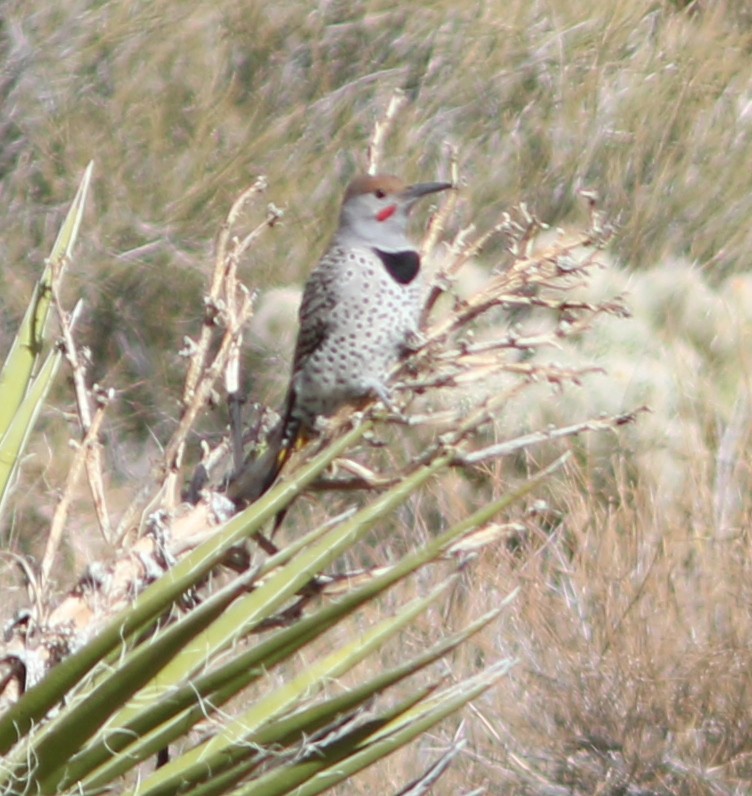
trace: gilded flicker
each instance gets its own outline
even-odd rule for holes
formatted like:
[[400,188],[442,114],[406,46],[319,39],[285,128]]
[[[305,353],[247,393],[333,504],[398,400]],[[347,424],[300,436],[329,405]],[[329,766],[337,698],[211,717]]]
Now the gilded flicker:
[[270,488],[300,434],[315,429],[317,418],[331,415],[342,405],[376,397],[390,406],[387,376],[417,335],[421,305],[420,254],[407,236],[408,216],[415,202],[422,197],[451,187],[451,183],[435,182],[407,186],[395,176],[359,176],[347,187],[342,204],[338,227],[330,246],[307,279],[299,311],[299,328],[290,381],[280,422],[270,435],[268,453],[242,470],[231,482],[227,493],[235,502],[248,503]]

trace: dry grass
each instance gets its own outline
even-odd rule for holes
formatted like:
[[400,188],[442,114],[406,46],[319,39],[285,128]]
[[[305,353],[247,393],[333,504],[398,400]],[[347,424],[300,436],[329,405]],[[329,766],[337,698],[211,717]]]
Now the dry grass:
[[[469,565],[450,608],[425,635],[462,623],[517,586],[522,589],[504,624],[487,632],[471,656],[448,664],[463,673],[505,654],[520,658],[511,677],[467,714],[462,734],[469,741],[436,792],[527,794],[742,794],[751,778],[749,467],[743,455],[749,438],[748,357],[752,294],[745,270],[752,239],[749,167],[752,121],[749,63],[752,21],[745,2],[489,2],[468,8],[440,0],[415,8],[386,2],[241,4],[234,0],[185,5],[67,2],[64,7],[26,0],[6,3],[0,46],[4,59],[1,175],[3,343],[18,319],[72,188],[87,160],[96,159],[95,193],[70,289],[88,301],[83,340],[92,348],[96,378],[124,390],[107,432],[112,486],[126,501],[175,423],[182,336],[197,329],[213,236],[233,197],[260,172],[270,177],[269,200],[285,207],[286,217],[241,266],[245,283],[262,289],[245,368],[253,397],[266,401],[282,392],[295,307],[294,292],[332,230],[340,187],[362,163],[370,128],[396,86],[406,90],[409,102],[387,144],[387,165],[411,178],[432,178],[446,169],[446,141],[458,145],[465,184],[457,223],[494,224],[504,208],[525,199],[542,219],[565,227],[580,218],[574,187],[594,187],[621,226],[610,267],[585,290],[627,292],[632,321],[610,319],[550,356],[553,360],[607,370],[560,395],[545,385],[509,405],[499,420],[498,435],[649,402],[654,413],[632,429],[572,445],[577,457],[566,477],[550,484],[546,505],[518,508],[521,531]],[[7,548],[36,553],[65,470],[66,418],[54,411],[45,420],[45,439],[27,465]],[[446,748],[456,728],[364,775],[348,793],[384,792],[412,778],[435,748]],[[454,476],[436,487],[435,504],[450,520],[478,497],[469,483]],[[374,558],[398,555],[410,535],[435,531],[426,524],[373,544]],[[101,552],[77,536],[64,552],[72,574]],[[499,492],[531,463],[517,460],[490,472]],[[504,259],[498,243],[486,249],[476,266],[484,272]],[[546,321],[528,313],[517,320],[526,331]],[[415,502],[404,516],[408,525],[423,507]]]
[[486,639],[487,655],[516,654],[521,662],[509,681],[484,702],[467,728],[473,752],[456,780],[458,791],[462,781],[489,785],[489,792],[503,784],[508,793],[742,793],[751,776],[749,662],[750,617],[742,607],[749,600],[749,560],[747,535],[719,542],[700,517],[688,515],[686,523],[666,524],[637,488],[623,486],[620,501],[598,509],[583,489],[583,479],[572,477],[569,507],[555,527],[533,533],[521,548],[499,550],[495,559],[484,558],[469,577],[468,591],[484,603],[484,583],[520,584],[522,591],[502,632]]

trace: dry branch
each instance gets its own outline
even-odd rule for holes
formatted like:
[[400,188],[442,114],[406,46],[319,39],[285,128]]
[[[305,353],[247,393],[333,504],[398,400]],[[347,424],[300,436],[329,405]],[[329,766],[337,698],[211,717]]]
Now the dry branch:
[[[266,189],[267,179],[261,176],[234,203],[218,235],[213,269],[209,291],[204,301],[204,321],[197,341],[189,340],[181,353],[189,359],[182,400],[182,412],[176,429],[165,448],[162,462],[152,475],[151,482],[138,494],[122,517],[118,529],[119,540],[132,530],[135,522],[141,529],[151,511],[158,509],[173,511],[178,504],[182,476],[181,469],[187,437],[199,417],[205,410],[219,378],[224,374],[226,386],[231,387],[238,381],[237,372],[243,329],[252,312],[253,296],[237,279],[237,263],[263,232],[275,225],[283,213],[274,205],[268,205],[265,219],[241,239],[232,234],[247,204]],[[209,352],[212,341],[219,332],[222,337],[210,362]]]
[[106,406],[113,396],[111,392],[103,390],[96,385],[91,390],[87,387],[84,358],[80,355],[73,336],[73,326],[82,306],[80,301],[69,316],[63,308],[60,297],[60,280],[64,263],[58,263],[52,270],[51,288],[52,302],[55,309],[62,337],[61,345],[72,372],[74,392],[82,436],[68,474],[62,495],[56,506],[48,535],[46,547],[40,567],[39,587],[43,602],[47,602],[46,589],[50,574],[62,537],[70,506],[81,472],[85,468],[100,531],[107,542],[112,542],[112,529],[106,505],[101,450],[99,435]]
[[372,135],[367,151],[367,173],[372,176],[380,170],[383,157],[383,149],[386,138],[400,110],[407,103],[407,97],[402,90],[396,89],[392,95],[382,118],[375,122]]

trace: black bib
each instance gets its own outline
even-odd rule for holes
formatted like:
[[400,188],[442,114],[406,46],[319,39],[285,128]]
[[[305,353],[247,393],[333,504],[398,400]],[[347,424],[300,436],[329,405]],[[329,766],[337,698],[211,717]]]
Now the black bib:
[[386,252],[374,247],[374,252],[378,255],[391,277],[400,284],[406,285],[413,281],[418,274],[420,267],[420,257],[417,251],[410,250],[395,252]]

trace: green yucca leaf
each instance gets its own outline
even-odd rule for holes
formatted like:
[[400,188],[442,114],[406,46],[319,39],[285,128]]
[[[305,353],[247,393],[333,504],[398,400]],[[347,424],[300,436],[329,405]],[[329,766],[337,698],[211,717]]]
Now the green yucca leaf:
[[269,724],[303,700],[309,698],[328,683],[341,676],[374,652],[425,609],[447,588],[443,585],[424,598],[414,600],[396,616],[383,621],[360,636],[322,659],[313,662],[292,680],[277,687],[259,699],[247,710],[224,727],[217,735],[161,768],[140,784],[138,790],[139,796],[152,796],[170,792],[182,782],[196,782],[221,771],[233,761],[233,751],[242,758],[254,754],[254,749],[247,739],[264,726]]
[[[312,545],[252,593],[229,608],[222,616],[191,648],[176,654],[149,691],[139,695],[138,708],[143,708],[151,702],[161,699],[166,690],[185,680],[197,667],[204,666],[206,661],[279,608],[283,603],[310,581],[312,577],[334,561],[347,548],[367,533],[372,523],[386,512],[390,511],[402,502],[423,483],[449,462],[445,456],[390,490],[352,518],[325,534],[320,541]],[[127,710],[115,722],[127,721],[137,708]]]
[[[54,792],[54,787],[61,778],[69,760],[72,747],[76,748],[99,729],[107,717],[148,681],[155,670],[162,666],[205,627],[225,610],[227,606],[247,585],[247,578],[238,578],[174,624],[139,646],[122,665],[117,667],[84,697],[75,698],[67,711],[40,732],[31,745],[31,751],[37,761],[33,776],[39,781],[40,792]],[[75,746],[65,738],[72,734],[75,738]]]
[[[137,712],[127,724],[117,715],[108,724],[107,735],[100,738],[92,749],[85,750],[69,766],[68,777],[82,777],[113,754],[128,748],[127,756],[117,757],[92,779],[92,784],[100,785],[110,781],[113,777],[128,770],[135,762],[145,759],[176,739],[197,722],[205,718],[208,704],[217,708],[270,668],[293,654],[314,638],[322,634],[343,617],[353,613],[359,606],[372,599],[425,562],[424,557],[409,554],[413,567],[407,571],[403,562],[397,571],[392,568],[299,621],[294,626],[280,630],[219,668],[196,678],[166,694],[155,704]],[[160,731],[149,734],[157,726]],[[490,621],[490,616],[480,621]]]
[[[328,531],[320,540],[304,549],[290,562],[272,575],[255,590],[229,606],[215,622],[192,644],[176,653],[151,686],[139,694],[139,709],[163,698],[164,694],[204,666],[205,662],[245,635],[265,619],[273,615],[280,607],[341,555],[343,551],[363,537],[369,530],[374,521],[399,505],[449,461],[444,458],[417,472],[378,498],[350,519]],[[123,718],[127,721],[133,711],[127,710]]]
[[31,301],[0,373],[0,435],[4,434],[25,394],[42,347],[51,301],[51,288],[53,268],[63,268],[70,257],[77,238],[93,168],[93,162],[89,162],[72,204],[61,227]]
[[[105,679],[68,713],[53,721],[32,741],[30,758],[39,764],[33,775],[44,793],[54,793],[61,781],[72,784],[104,764],[90,784],[97,788],[184,732],[204,715],[196,706],[196,693],[209,697],[212,704],[220,705],[259,674],[260,669],[282,660],[354,608],[420,566],[442,554],[458,538],[483,524],[509,503],[534,487],[538,479],[534,479],[516,492],[486,506],[379,575],[349,596],[349,605],[333,604],[310,618],[311,625],[281,630],[275,650],[273,637],[258,645],[270,656],[244,660],[242,667],[224,671],[220,679],[191,682],[192,698],[185,691],[182,704],[164,699],[174,695],[196,669],[242,634],[224,626],[227,618],[233,628],[247,614],[255,614],[255,620],[246,622],[243,633],[270,614],[266,601],[271,600],[274,610],[364,534],[382,513],[391,511],[436,472],[452,462],[446,455],[380,497],[352,518],[331,529],[275,573],[255,592],[230,605],[232,592],[246,587],[237,583],[215,597],[146,644],[128,653],[111,674],[117,687]],[[171,660],[161,672],[170,676],[152,683],[152,696],[146,690],[108,726],[116,738],[119,727],[130,741],[136,731],[146,742],[133,756],[129,765],[107,763],[110,742],[104,737],[72,761],[74,767],[67,770],[68,758],[77,751],[115,709],[148,679],[152,679],[165,660]],[[241,539],[234,519],[212,541],[193,552],[193,567],[202,570],[206,561],[215,559],[214,541],[223,551]],[[265,521],[281,507],[278,492],[293,493],[289,484],[283,484],[240,516],[250,525]],[[193,644],[198,638],[201,655],[196,660],[194,650],[181,651],[186,642]],[[133,726],[141,716],[147,716],[151,704],[151,723]],[[180,563],[163,581],[181,577]],[[294,707],[296,695],[292,694],[279,709]],[[76,733],[70,733],[65,722],[72,715]],[[138,673],[136,682],[123,675],[129,671]],[[23,763],[12,772],[23,777]],[[156,706],[166,706],[166,712],[158,713]],[[165,733],[164,720],[173,722]],[[259,602],[255,606],[246,602],[253,598]],[[185,655],[182,666],[173,665]],[[103,699],[101,688],[110,689]],[[143,594],[161,585],[161,580]],[[316,621],[322,622],[322,629],[316,629]],[[256,722],[269,721],[258,716]]]
[[[515,595],[509,595],[500,607],[486,614],[461,631],[444,639],[422,654],[349,690],[345,693],[297,711],[261,728],[246,739],[246,743],[262,750],[266,747],[273,748],[278,756],[280,748],[301,744],[321,730],[334,724],[343,724],[356,708],[385,692],[387,688],[428,666],[458,646],[499,616]],[[227,792],[228,786],[236,783],[258,766],[264,756],[263,751],[249,757],[247,750],[240,748],[235,758],[240,761],[221,773],[213,771],[210,780],[192,790],[193,796],[210,796]],[[432,692],[436,686],[429,686],[415,695],[415,701],[423,698]],[[297,756],[301,751],[296,748],[289,751],[290,756]]]
[[[397,564],[325,608],[303,619],[293,627],[280,631],[217,671],[201,676],[178,692],[167,694],[152,708],[153,714],[148,721],[146,713],[134,716],[131,724],[122,725],[116,716],[111,726],[115,737],[100,742],[99,759],[105,759],[107,748],[122,749],[134,738],[140,739],[128,751],[128,758],[144,759],[177,738],[196,722],[205,717],[204,700],[218,708],[239,690],[261,674],[262,669],[275,664],[330,627],[341,617],[346,615],[411,572],[433,559],[464,534],[477,527],[526,490],[522,489],[512,495],[502,498],[446,532],[430,545],[430,549],[424,548],[409,553]],[[166,719],[170,700],[174,700],[171,715],[182,709],[189,708],[188,715],[180,716],[153,737],[144,737],[146,732]],[[121,759],[113,761],[108,767],[112,775],[124,772],[129,766]],[[111,776],[96,776],[94,781],[98,786],[109,781]],[[195,704],[197,697],[201,700],[198,706],[190,707]]]
[[[118,615],[84,647],[68,657],[50,671],[43,681],[33,687],[0,718],[0,754],[4,753],[48,713],[90,670],[135,633],[142,630],[167,610],[183,594],[220,563],[228,549],[255,533],[295,496],[313,481],[331,462],[365,433],[371,425],[364,423],[334,442],[298,471],[295,479],[280,484],[243,512],[232,519],[212,538],[183,559],[161,579],[147,588],[130,606]],[[102,705],[101,710],[108,716],[108,706]],[[69,737],[67,743],[72,745],[76,737]],[[4,776],[0,771],[0,786]]]
[[78,235],[93,168],[93,162],[89,162],[71,206],[61,227],[41,277],[38,282],[19,329],[0,372],[0,516],[5,505],[11,483],[32,428],[51,384],[58,370],[62,356],[60,352],[50,353],[38,374],[33,376],[43,347],[51,301],[52,277],[56,269],[60,274],[71,255]]
[[[258,785],[262,791],[267,787],[285,794],[299,784],[310,779],[318,772],[298,765],[301,761],[307,761],[311,754],[317,755],[319,750],[331,743],[330,738],[335,737],[344,738],[352,745],[355,739],[364,737],[375,728],[382,726],[406,710],[416,705],[436,690],[437,683],[429,683],[418,686],[410,695],[393,706],[376,715],[370,710],[368,720],[363,720],[364,710],[359,714],[355,712],[341,716],[338,722],[323,728],[321,732],[311,737],[307,736],[301,740],[300,748],[291,750],[271,772],[265,773],[234,790],[226,790],[225,793],[248,793],[248,788]],[[211,781],[207,781],[206,786],[201,786],[196,790],[201,796],[218,794]],[[237,784],[240,780],[239,766],[233,779],[228,776],[228,784]]]
[[237,601],[224,612],[220,620],[214,623],[191,648],[182,650],[161,673],[151,698],[159,700],[164,691],[202,667],[207,659],[223,650],[276,612],[286,601],[311,582],[313,578],[333,563],[342,553],[365,535],[375,521],[398,506],[448,462],[447,458],[438,459],[429,466],[418,471],[376,499],[350,519],[328,531],[319,541],[306,547],[288,564],[272,575],[253,592]]
[[20,462],[21,456],[45,399],[60,367],[63,355],[61,350],[55,350],[48,354],[39,372],[32,382],[29,390],[16,410],[0,441],[0,516],[2,516],[14,474]]
[[402,747],[475,698],[508,673],[514,662],[505,659],[472,678],[437,695],[428,690],[420,694],[420,699],[410,698],[347,732],[338,733],[331,741],[324,740],[311,746],[311,750],[285,765],[271,771],[242,787],[232,791],[234,796],[279,796],[290,793],[300,796],[313,796],[330,788]]

